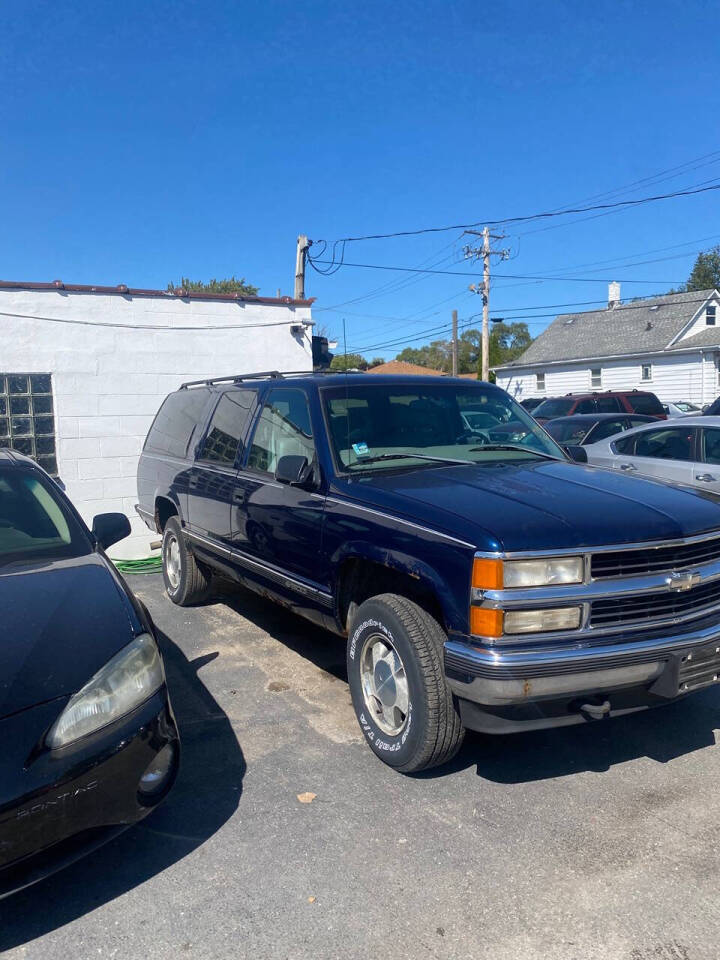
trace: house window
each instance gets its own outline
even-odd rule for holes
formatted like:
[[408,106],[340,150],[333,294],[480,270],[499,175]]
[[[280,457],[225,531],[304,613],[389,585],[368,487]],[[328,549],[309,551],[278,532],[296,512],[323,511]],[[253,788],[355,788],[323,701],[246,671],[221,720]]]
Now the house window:
[[545,391],[545,373],[537,373],[536,376],[536,387],[537,391]]
[[711,326],[716,325],[716,305],[708,305],[706,308],[705,315],[706,325]]
[[641,367],[641,379],[644,381],[652,381],[652,364],[643,364]]
[[591,371],[591,388],[600,388],[602,384],[602,373],[601,368],[592,368]]
[[32,458],[51,475],[57,476],[56,446],[51,374],[26,374],[0,373],[0,446],[13,449]]

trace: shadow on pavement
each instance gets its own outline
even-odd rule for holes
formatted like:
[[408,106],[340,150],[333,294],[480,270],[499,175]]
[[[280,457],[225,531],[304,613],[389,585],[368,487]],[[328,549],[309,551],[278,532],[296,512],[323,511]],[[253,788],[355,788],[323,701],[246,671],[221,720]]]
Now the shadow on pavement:
[[164,657],[168,684],[181,738],[181,766],[178,778],[166,801],[143,821],[89,856],[58,873],[0,902],[0,952],[25,943],[66,924],[136,887],[186,856],[212,836],[232,815],[238,806],[246,765],[230,721],[198,677],[198,670],[220,654],[212,654],[188,661],[180,649],[161,632],[156,631]]
[[[720,728],[720,690],[711,689],[690,696],[684,700],[624,717],[541,731],[493,736],[469,733],[459,754],[450,764],[415,775],[423,779],[439,778],[476,766],[478,777],[501,783],[520,783],[561,777],[584,771],[602,772],[629,760],[645,757],[664,763],[715,743],[714,730]],[[215,598],[321,669],[346,683],[345,640],[312,624],[275,603],[270,603],[248,590],[229,586],[219,590]]]
[[631,715],[568,727],[499,736],[469,733],[462,749],[456,758],[445,767],[418,775],[433,778],[476,766],[478,777],[500,783],[513,784],[557,778],[587,771],[603,772],[618,764],[644,757],[663,763],[715,744],[715,730],[720,728],[720,698],[716,689],[692,695],[684,700]]

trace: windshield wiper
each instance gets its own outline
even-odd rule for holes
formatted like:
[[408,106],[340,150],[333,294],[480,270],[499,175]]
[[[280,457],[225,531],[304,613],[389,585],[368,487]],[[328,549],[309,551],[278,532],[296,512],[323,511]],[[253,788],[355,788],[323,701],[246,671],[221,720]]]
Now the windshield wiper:
[[494,443],[481,446],[469,448],[469,452],[479,452],[491,450],[513,450],[531,454],[537,456],[547,459],[558,461],[562,459],[553,455],[516,444],[507,444]]
[[459,464],[463,465],[472,464],[473,461],[416,454],[395,453],[397,454],[385,454],[364,458],[348,466],[356,466],[371,463],[389,460],[406,459],[418,459],[433,462],[448,464]]

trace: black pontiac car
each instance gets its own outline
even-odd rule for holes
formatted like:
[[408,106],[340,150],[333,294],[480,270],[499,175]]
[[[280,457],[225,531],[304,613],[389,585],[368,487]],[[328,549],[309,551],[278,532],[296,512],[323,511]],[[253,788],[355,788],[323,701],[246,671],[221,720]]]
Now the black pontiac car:
[[152,528],[162,531],[165,586],[172,602],[198,603],[215,570],[347,638],[348,679],[357,718],[371,748],[385,762],[406,773],[445,762],[460,746],[465,728],[497,733],[584,722],[656,706],[717,681],[720,674],[720,505],[698,493],[577,463],[505,392],[490,384],[450,378],[358,374],[285,376],[273,374],[239,376],[189,384],[167,397],[150,430],[138,467],[139,513]]
[[99,514],[90,532],[57,484],[27,457],[0,449],[0,608],[3,617],[0,638],[0,898],[37,880],[83,855],[146,815],[168,794],[178,765],[178,737],[165,683],[163,666],[148,616],[132,595],[102,550],[130,533],[128,519],[122,514]]

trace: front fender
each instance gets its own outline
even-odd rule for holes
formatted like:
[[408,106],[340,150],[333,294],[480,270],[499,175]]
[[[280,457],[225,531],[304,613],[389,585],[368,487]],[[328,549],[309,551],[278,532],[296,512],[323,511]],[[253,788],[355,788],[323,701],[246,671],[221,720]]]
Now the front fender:
[[[359,540],[349,540],[342,543],[332,557],[332,568],[338,572],[346,560],[368,560],[410,577],[432,592],[439,604],[446,624],[450,630],[463,631],[467,629],[469,577],[471,569],[461,584],[457,582],[450,583],[430,564],[398,549],[383,547],[367,541]],[[339,594],[337,576],[333,591],[336,598]],[[462,597],[466,598],[463,604]]]

